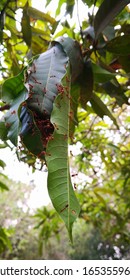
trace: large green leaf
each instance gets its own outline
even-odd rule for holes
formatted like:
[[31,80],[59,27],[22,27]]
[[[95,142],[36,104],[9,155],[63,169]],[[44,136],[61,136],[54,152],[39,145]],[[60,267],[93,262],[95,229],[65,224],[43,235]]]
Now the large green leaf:
[[23,10],[23,14],[22,21],[21,23],[22,27],[23,38],[26,43],[30,48],[31,45],[32,33],[30,23],[30,18],[27,11],[28,5],[29,4],[26,4]]
[[105,104],[103,102],[97,95],[93,93],[92,97],[90,101],[91,105],[92,105],[93,109],[96,113],[96,114],[102,118],[104,117],[104,115],[108,116],[113,122],[118,128],[118,126],[116,120]]
[[[58,40],[52,43],[50,49],[35,58],[29,63],[29,67],[24,72],[24,84],[23,81],[23,73],[16,77],[7,81],[4,85],[3,90],[3,96],[5,100],[10,102],[10,110],[6,113],[5,118],[6,127],[8,127],[8,132],[7,136],[16,146],[17,142],[18,134],[20,134],[23,143],[31,153],[32,153],[43,159],[46,157],[46,161],[48,168],[48,187],[49,193],[55,208],[61,216],[65,223],[69,233],[70,239],[72,239],[72,225],[79,213],[79,207],[72,185],[69,170],[68,147],[70,128],[70,122],[72,122],[76,116],[77,108],[74,103],[74,90],[71,97],[70,95],[71,75],[74,82],[82,70],[82,60],[81,51],[78,43],[70,38],[59,38]],[[71,68],[71,73],[66,72]],[[77,63],[77,58],[80,61]],[[71,103],[72,108],[69,107]],[[79,67],[75,69],[77,65]],[[78,90],[77,95],[79,91],[79,87]]]
[[25,84],[28,89],[29,98],[26,101],[27,108],[22,109],[20,117],[22,125],[20,133],[22,140],[24,144],[33,154],[37,155],[41,158],[43,158],[47,142],[50,136],[54,129],[52,125],[49,120],[53,107],[53,103],[56,96],[62,88],[60,84],[62,79],[66,72],[65,67],[68,62],[68,58],[59,43],[56,43],[53,47],[33,60],[25,75],[26,79]]
[[[45,121],[48,126],[48,123],[45,119],[49,119],[53,108],[53,103],[56,96],[62,88],[60,84],[61,80],[65,74],[68,61],[69,57],[70,59],[73,80],[79,75],[82,68],[82,60],[81,51],[77,42],[69,38],[60,38],[56,40],[59,42],[53,42],[51,47],[49,50],[35,58],[30,62],[29,67],[17,76],[6,81],[3,86],[3,101],[10,103],[10,110],[6,113],[5,118],[5,126],[7,129],[7,137],[11,140],[14,145],[17,145],[17,140],[19,132],[22,140],[25,145],[30,151],[36,155],[38,155],[45,150],[46,142],[43,138],[45,129],[43,127]],[[74,54],[77,58],[80,57],[78,67],[75,72],[75,60]],[[19,114],[21,108],[20,123],[19,120]],[[26,82],[24,87],[23,79]],[[51,125],[51,131],[53,130]],[[44,142],[42,146],[42,141]],[[39,142],[39,144],[35,145]]]
[[[30,66],[27,70],[25,75],[26,77],[26,82],[25,84],[27,88],[29,93],[29,97],[27,100],[27,107],[31,110],[34,115],[34,120],[37,126],[39,127],[37,122],[36,117],[40,118],[41,123],[41,115],[43,119],[43,126],[45,120],[50,118],[51,113],[53,108],[53,103],[56,96],[62,89],[61,81],[66,72],[66,68],[68,64],[68,60],[70,59],[70,61],[72,72],[72,79],[73,81],[77,78],[80,73],[82,69],[83,62],[80,48],[78,43],[74,40],[67,38],[60,37],[55,41],[53,41],[49,50],[39,56],[38,58],[34,59]],[[76,116],[76,105],[72,107],[74,108],[75,112],[71,114],[72,118],[72,122],[73,130],[74,132],[74,126],[76,119],[74,120]],[[23,142],[25,139],[25,132],[23,128],[21,134],[23,138],[24,135]],[[27,132],[27,126],[24,126],[26,133],[26,137],[30,130]],[[25,146],[28,142],[28,149],[29,147],[29,134]],[[74,105],[74,95],[72,99],[73,105]],[[44,132],[42,128],[42,134],[45,138]],[[77,64],[77,58],[79,62]],[[44,146],[46,146],[46,142]]]
[[54,43],[57,42],[59,42],[62,46],[65,52],[69,58],[71,66],[71,79],[72,83],[75,82],[78,77],[81,73],[83,69],[83,59],[81,49],[79,43],[77,41],[70,38],[58,37],[60,38],[55,39]]
[[39,113],[42,114],[50,115],[52,111],[54,99],[58,93],[60,86],[61,79],[62,79],[65,73],[65,65],[67,65],[68,61],[68,59],[62,47],[57,43],[51,48],[44,53],[43,53],[36,59],[34,59],[30,67],[27,69],[26,80],[25,86],[28,88],[29,96],[27,103],[29,109]]
[[114,18],[126,5],[130,3],[130,0],[104,0],[99,9],[95,17],[94,23],[95,35],[95,39],[97,39],[99,35],[104,29]]
[[69,120],[71,108],[70,107],[70,97],[69,99],[70,91],[70,85],[67,81],[71,77],[66,74],[62,83],[64,87],[64,92],[57,96],[56,101],[55,99],[53,110],[51,116],[51,121],[55,127],[53,136],[54,138],[48,142],[47,153],[46,158],[48,169],[48,190],[53,204],[55,208],[61,217],[64,221],[68,230],[71,241],[72,239],[72,227],[73,223],[79,214],[80,208],[79,210],[79,205],[73,189],[70,177],[69,167],[68,152],[69,130]]
[[29,16],[30,16],[35,19],[37,19],[48,22],[52,24],[54,24],[56,22],[54,18],[49,15],[48,13],[44,13],[30,6],[31,7],[28,7],[27,11]]

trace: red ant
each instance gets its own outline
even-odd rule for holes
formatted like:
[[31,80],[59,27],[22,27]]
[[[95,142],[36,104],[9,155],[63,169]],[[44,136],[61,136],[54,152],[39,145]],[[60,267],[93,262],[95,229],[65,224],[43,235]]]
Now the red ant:
[[24,103],[23,101],[22,106],[26,106],[27,105],[25,101]]
[[28,84],[29,86],[30,91],[34,86],[32,84]]
[[64,140],[67,140],[68,138],[67,134],[64,135]]
[[[36,73],[36,66],[33,62],[32,66],[33,68],[32,72],[35,73]],[[32,68],[31,67],[31,69],[32,69]]]
[[66,76],[66,82],[70,82],[70,78],[69,80],[68,76]]
[[11,113],[12,115],[17,113],[16,112],[14,109]]
[[8,129],[11,125],[11,123],[6,123],[5,125]]
[[42,90],[43,93],[46,94],[46,89],[45,86]]
[[69,205],[68,204],[59,212],[61,213],[68,208]]
[[62,93],[63,94],[64,93],[64,89],[62,85],[60,85],[56,84],[58,92],[58,93]]
[[36,101],[38,104],[39,107],[40,105],[38,98],[36,98]]
[[43,151],[41,152],[37,155],[40,159],[41,156],[45,156],[46,155],[51,156],[51,154],[46,152],[47,151]]
[[59,130],[59,129],[56,123],[53,123],[55,129],[58,130]]
[[73,174],[70,176],[74,177],[78,175],[77,172],[76,174]]
[[42,84],[40,81],[39,83],[33,75],[32,78],[36,84]]
[[74,115],[73,117],[73,113],[74,112],[70,111],[69,116],[70,120],[74,120],[73,119]]

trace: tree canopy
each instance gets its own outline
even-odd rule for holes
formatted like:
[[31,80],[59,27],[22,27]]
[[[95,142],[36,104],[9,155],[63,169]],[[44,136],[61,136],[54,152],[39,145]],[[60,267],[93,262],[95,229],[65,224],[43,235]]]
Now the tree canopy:
[[[2,117],[0,123],[1,148],[13,144],[16,148],[16,155],[35,170],[38,160],[41,164],[41,168],[45,163],[48,168],[48,191],[55,209],[64,221],[69,233],[70,240],[72,237],[72,225],[78,216],[87,223],[91,223],[101,231],[104,238],[114,239],[115,244],[129,244],[130,194],[129,190],[130,186],[130,145],[129,136],[130,120],[129,113],[130,79],[130,6],[128,0],[120,0],[114,1],[110,0],[54,1],[45,1],[44,11],[34,8],[33,1],[21,0],[16,1],[2,0],[0,4],[1,48],[1,107]],[[55,15],[49,12],[51,5],[56,3]],[[83,19],[79,11],[83,5],[86,15]],[[68,146],[72,147],[72,152],[68,153]],[[1,189],[5,188],[1,181]],[[38,5],[44,4],[39,0]],[[60,15],[64,9],[64,16]],[[76,21],[75,12],[77,16]]]

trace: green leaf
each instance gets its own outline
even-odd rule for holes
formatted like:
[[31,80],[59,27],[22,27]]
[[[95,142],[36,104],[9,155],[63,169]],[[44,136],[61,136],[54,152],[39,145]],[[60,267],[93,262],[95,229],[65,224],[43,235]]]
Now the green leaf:
[[[0,145],[0,149],[6,148],[7,146],[7,144],[5,143],[1,143]],[[0,138],[1,140],[1,136],[0,134]],[[1,122],[0,124],[1,126]]]
[[21,107],[20,117],[21,125],[21,129],[19,133],[21,137],[22,142],[31,153],[37,156],[42,159],[45,159],[44,155],[45,147],[43,146],[42,137],[41,133],[36,124],[34,118],[33,113],[26,107],[28,106],[25,106]]
[[130,3],[130,0],[104,0],[99,9],[95,17],[94,24],[95,33],[95,37],[96,41],[99,35],[104,29],[115,17],[126,5]]
[[2,191],[6,191],[4,190],[8,191],[9,189],[4,183],[0,181],[0,190]]
[[130,55],[126,56],[121,56],[119,57],[119,61],[121,64],[126,73],[129,73],[130,71]]
[[31,43],[32,53],[34,55],[38,55],[38,54],[46,51],[48,47],[48,42],[46,40],[48,36],[46,33],[46,37],[47,36],[45,40],[43,40],[42,36],[33,35],[32,38],[32,45]]
[[10,250],[12,250],[12,247],[11,242],[9,238],[10,234],[9,235],[9,230],[6,229],[1,227],[0,225],[0,253],[2,253],[6,248],[6,247]]
[[27,90],[25,89],[19,93],[17,97],[16,97],[12,103],[9,111],[4,115],[5,125],[8,131],[7,136],[8,139],[16,146],[17,146],[17,142],[18,138],[20,125],[19,120],[18,113],[19,107],[24,100],[26,99],[27,95]]
[[122,55],[122,56],[124,55],[125,56],[130,54],[130,35],[122,35],[124,36],[119,36],[113,39],[106,44],[105,49],[108,51],[117,55]]
[[100,202],[102,204],[106,206],[106,202],[104,198],[100,195],[98,194],[100,193],[98,193],[94,191],[94,192],[96,196]]
[[76,81],[76,80],[79,76],[83,69],[83,59],[80,45],[79,44],[77,41],[72,39],[68,37],[69,38],[62,37],[58,37],[60,38],[55,39],[55,41],[51,43],[59,42],[62,46],[65,52],[69,58],[70,59],[71,69],[72,73],[71,78],[72,83]]
[[46,7],[49,5],[52,0],[46,0]]
[[56,96],[62,88],[61,84],[61,80],[65,74],[68,62],[68,58],[64,51],[62,46],[56,42],[50,49],[33,60],[30,64],[30,66],[27,70],[25,75],[26,77],[26,82],[25,84],[28,89],[29,98],[27,98],[26,102],[26,111],[24,111],[25,108],[23,108],[20,115],[21,123],[21,129],[20,134],[22,138],[22,141],[29,151],[41,158],[44,158],[44,154],[46,147],[48,137],[50,137],[54,129],[52,125],[49,120],[53,107],[53,103]]
[[0,138],[2,141],[6,141],[7,140],[7,136],[8,130],[6,126],[5,125],[5,121],[3,117],[0,121]]
[[80,93],[80,101],[83,108],[86,109],[86,103],[91,99],[93,91],[93,76],[92,65],[90,60],[84,62],[84,67],[82,72],[80,76],[80,80],[79,80],[81,88]]
[[92,62],[92,66],[94,78],[94,82],[97,83],[104,83],[114,78],[115,77],[115,73],[112,73],[104,69],[98,65],[93,63]]
[[3,170],[6,165],[4,161],[0,159],[0,166],[1,168],[2,166]]
[[59,0],[58,2],[58,6],[56,10],[56,14],[54,15],[58,16],[60,14],[61,6],[64,4],[62,3],[66,3],[66,0]]
[[104,1],[102,0],[96,0],[98,1],[92,0],[82,0],[83,2],[83,3],[87,4],[88,7],[91,7],[92,5],[100,7],[98,6],[102,4],[101,3]]
[[95,193],[102,192],[100,193],[112,195],[114,194],[114,191],[113,190],[109,188],[99,187],[95,187],[94,190]]
[[116,120],[107,107],[97,95],[93,93],[93,95],[90,101],[91,104],[93,109],[99,117],[103,118],[104,115],[108,116],[113,122],[117,127],[118,129],[118,126]]
[[28,7],[28,4],[26,4],[23,10],[23,14],[22,21],[21,23],[22,27],[23,38],[26,43],[30,48],[31,45],[32,33],[30,23],[30,18],[27,11]]
[[102,86],[105,90],[107,94],[110,94],[108,95],[115,98],[118,105],[121,106],[124,104],[129,104],[128,101],[128,97],[126,96],[125,95],[122,88],[119,83],[115,80],[114,79],[115,83],[111,82],[110,81],[102,85]]
[[75,3],[75,0],[67,0],[66,14],[70,14],[71,17],[72,15]]
[[60,84],[61,80],[65,73],[65,65],[67,65],[68,61],[68,59],[62,48],[59,44],[55,43],[57,44],[51,48],[44,53],[40,55],[37,59],[34,59],[30,66],[27,70],[26,76],[27,76],[25,85],[28,89],[29,95],[29,97],[27,101],[28,108],[37,112],[38,113],[43,114],[43,113],[49,116],[50,116],[51,113],[53,108],[53,103],[56,96],[58,92],[58,87]]
[[65,88],[64,89],[64,93],[58,95],[54,103],[53,110],[51,116],[51,121],[55,126],[54,134],[53,135],[54,139],[53,139],[48,142],[46,159],[48,168],[48,191],[51,198],[53,204],[55,208],[61,217],[64,221],[67,228],[71,241],[72,239],[72,226],[75,220],[78,216],[80,211],[78,202],[73,189],[70,177],[69,168],[68,152],[69,130],[69,123],[70,103],[70,99],[68,96],[70,89],[70,85],[66,82],[66,78],[69,74],[67,73],[63,79],[62,84]]
[[83,33],[81,34],[85,35],[86,38],[88,38],[88,37],[92,39],[93,41],[95,37],[94,29],[93,26],[89,25],[91,26],[89,26],[81,32]]
[[50,35],[46,33],[48,32],[46,31],[44,31],[38,28],[31,27],[31,28],[33,35],[41,36],[39,35],[41,35],[44,40],[50,41]]
[[12,78],[7,79],[4,83],[2,89],[2,100],[7,103],[9,103],[13,102],[13,100],[17,97],[19,93],[23,91],[25,88],[23,81],[24,83],[24,69],[21,73],[16,76]]
[[19,107],[23,101],[24,102],[27,98],[28,94],[27,90],[24,85],[23,80],[24,82],[24,69],[20,74],[12,78],[6,80],[4,84],[3,83],[2,94],[2,100],[5,102],[10,103],[10,110],[5,114],[3,119],[1,120],[0,127],[0,138],[3,140],[7,140],[7,138],[16,146],[19,133],[19,130],[20,126],[18,113]]
[[55,19],[48,14],[46,13],[44,13],[32,7],[28,7],[27,11],[29,16],[33,17],[31,18],[42,20],[43,22],[45,21],[51,23],[53,25],[56,21]]

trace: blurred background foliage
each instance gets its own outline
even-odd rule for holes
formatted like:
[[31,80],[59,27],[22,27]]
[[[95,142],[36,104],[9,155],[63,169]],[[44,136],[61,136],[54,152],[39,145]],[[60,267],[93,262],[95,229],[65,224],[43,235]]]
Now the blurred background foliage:
[[[81,207],[80,217],[74,226],[74,245],[70,245],[62,222],[50,205],[37,210],[33,214],[27,203],[28,198],[34,186],[29,186],[11,181],[3,171],[5,163],[0,159],[0,259],[7,259],[123,259],[130,259],[130,135],[130,111],[129,107],[130,87],[130,5],[127,6],[113,18],[109,13],[109,24],[104,28],[104,10],[100,8],[100,16],[102,13],[102,23],[97,17],[94,22],[95,14],[103,1],[96,0],[69,1],[39,0],[36,8],[34,8],[34,1],[20,0],[1,0],[0,5],[0,25],[1,59],[0,72],[1,86],[7,78],[18,74],[28,62],[31,57],[47,50],[51,40],[62,35],[68,36],[79,41],[86,64],[82,77],[77,81],[81,84],[80,100],[75,87],[76,101],[79,101],[76,119],[77,123],[73,140],[70,146],[70,158],[72,173],[77,175],[72,177],[73,182]],[[35,170],[36,158],[27,154],[25,149],[16,153],[20,158]],[[1,126],[1,149],[11,146],[5,137],[5,132]],[[99,30],[96,26],[100,26],[103,30],[95,42],[94,25],[97,34]],[[80,11],[82,3],[86,12],[86,17],[81,17]],[[43,1],[46,7],[42,12]],[[112,9],[112,1],[109,1]],[[1,100],[0,105],[4,105]]]

